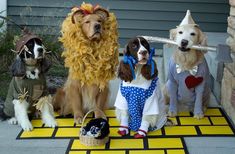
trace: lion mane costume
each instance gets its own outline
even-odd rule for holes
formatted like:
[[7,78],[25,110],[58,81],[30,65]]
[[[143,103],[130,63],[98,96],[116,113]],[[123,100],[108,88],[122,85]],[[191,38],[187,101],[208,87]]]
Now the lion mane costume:
[[[60,37],[60,40],[63,44],[65,49],[61,56],[65,58],[65,67],[69,67],[69,74],[71,78],[76,80],[80,80],[82,85],[85,83],[89,85],[94,84],[98,84],[101,91],[109,81],[115,77],[116,68],[118,64],[118,55],[119,57],[118,48],[118,41],[117,22],[116,18],[114,14],[109,12],[109,17],[104,23],[104,31],[101,39],[99,42],[93,41],[88,40],[82,32],[81,25],[77,24],[73,24],[72,17],[73,13],[77,11],[79,8],[73,8],[72,11],[64,21],[62,25],[62,37]],[[93,9],[100,6],[91,7],[93,6],[89,4],[83,4],[79,7],[85,9],[88,13],[92,13]],[[82,20],[82,15],[79,19]]]
[[[59,38],[63,44],[65,49],[61,56],[65,58],[65,67],[69,67],[69,74],[68,79],[63,89],[58,89],[53,102],[54,108],[62,115],[73,113],[75,122],[80,123],[86,111],[96,108],[103,110],[107,108],[107,101],[109,90],[109,81],[115,77],[118,63],[118,58],[119,54],[118,50],[119,46],[118,43],[117,20],[113,13],[111,13],[97,5],[93,7],[92,5],[83,3],[80,7],[73,8],[72,11],[64,21],[62,25],[62,37]],[[89,38],[84,31],[83,23],[88,23],[84,20],[90,17],[97,17],[97,22],[99,23],[98,28],[102,28],[99,39],[94,40]],[[100,112],[95,112],[95,116],[99,117]]]

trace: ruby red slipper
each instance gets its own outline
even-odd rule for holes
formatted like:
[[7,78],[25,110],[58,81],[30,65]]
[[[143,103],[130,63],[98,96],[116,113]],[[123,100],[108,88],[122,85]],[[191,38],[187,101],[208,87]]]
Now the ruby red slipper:
[[[139,132],[135,134],[134,137],[134,138],[139,139],[140,138],[144,138],[147,134],[147,132],[143,130],[139,129],[138,131]],[[141,135],[140,133],[141,131]]]
[[[117,133],[122,136],[125,136],[129,133],[128,128],[127,126],[120,126],[120,127]],[[122,129],[124,130],[120,130],[120,128]]]

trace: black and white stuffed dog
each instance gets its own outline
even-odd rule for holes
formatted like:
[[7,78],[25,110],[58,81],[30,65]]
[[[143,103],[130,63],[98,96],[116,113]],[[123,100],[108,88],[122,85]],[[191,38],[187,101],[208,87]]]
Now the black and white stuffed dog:
[[51,104],[52,98],[48,95],[46,83],[45,74],[49,69],[52,63],[46,58],[46,51],[41,39],[37,36],[26,31],[21,38],[16,42],[16,46],[15,51],[17,55],[11,67],[11,72],[13,77],[11,81],[6,99],[2,108],[0,108],[0,118],[3,120],[9,119],[9,123],[14,124],[19,124],[24,130],[29,131],[33,129],[32,125],[29,119],[28,113],[34,113],[37,108],[41,113],[42,119],[44,124],[49,127],[54,127],[57,125],[54,116],[53,106]]
[[85,127],[82,127],[81,134],[84,136],[91,136],[97,139],[102,139],[109,135],[110,131],[109,129],[109,125],[107,121],[108,120],[106,120],[102,118],[97,118],[95,119],[91,119],[93,120],[89,121]]

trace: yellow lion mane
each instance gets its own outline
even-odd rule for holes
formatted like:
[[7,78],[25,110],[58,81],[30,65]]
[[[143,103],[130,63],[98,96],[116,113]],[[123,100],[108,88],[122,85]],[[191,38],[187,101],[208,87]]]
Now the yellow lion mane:
[[[107,85],[109,81],[115,77],[116,70],[118,63],[118,55],[119,57],[118,49],[119,47],[118,42],[117,21],[115,16],[113,13],[109,13],[109,17],[104,22],[104,30],[100,42],[92,41],[88,40],[82,31],[80,22],[73,24],[71,18],[73,11],[71,12],[63,22],[61,31],[62,35],[59,39],[63,44],[64,48],[62,55],[65,59],[65,67],[69,67],[69,78],[77,80],[81,80],[80,81],[82,85],[87,84],[89,85],[94,84],[98,85],[101,90]],[[82,21],[82,16],[78,20]]]

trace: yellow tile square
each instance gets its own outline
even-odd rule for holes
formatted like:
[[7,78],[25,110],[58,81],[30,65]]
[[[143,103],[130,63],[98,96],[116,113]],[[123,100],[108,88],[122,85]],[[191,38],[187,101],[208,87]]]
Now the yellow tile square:
[[35,127],[42,127],[43,124],[41,119],[33,119],[31,122],[34,128]]
[[36,137],[34,138],[38,138],[42,137],[40,138],[47,137],[52,137],[53,131],[54,133],[54,128],[34,128],[33,131],[29,131],[29,132],[24,131],[21,136],[21,138],[32,138]]
[[119,121],[115,118],[109,118],[109,125],[112,126],[120,126],[120,125]]
[[105,115],[108,117],[116,117],[115,112],[115,110],[105,110]]
[[70,151],[69,154],[86,154],[88,152],[86,151]]
[[218,134],[222,135],[220,134],[229,135],[234,134],[232,130],[229,126],[199,126],[199,128],[202,134],[204,135],[208,134],[206,135],[220,135]]
[[191,116],[190,113],[191,112],[180,112],[179,111],[178,116]]
[[212,121],[213,125],[228,125],[228,124],[227,120],[223,117],[210,117],[211,121]]
[[194,126],[166,126],[164,127],[165,131],[165,134],[168,135],[197,135],[197,132]]
[[86,146],[81,144],[79,139],[75,139],[72,144],[71,150],[72,148],[73,150],[76,149],[105,149],[105,145],[97,146]]
[[165,150],[131,150],[130,149],[129,154],[165,154],[164,151]]
[[178,123],[176,117],[168,117],[168,119],[172,121],[174,125],[178,125]]
[[57,132],[56,133],[55,137],[79,137],[80,129],[81,128],[58,128]]
[[210,108],[206,110],[205,115],[206,116],[222,116],[222,114],[219,109],[210,109]]
[[[158,136],[162,135],[162,133],[161,129],[159,130],[151,131],[147,133],[147,136],[154,136],[158,135]],[[130,134],[132,136],[134,136],[136,133],[137,132],[131,131]]]
[[167,150],[167,154],[185,154],[185,151],[182,149],[178,149],[180,150]]
[[111,139],[110,144],[110,149],[143,149],[144,145],[143,144],[143,139]]
[[183,148],[183,145],[180,138],[156,138],[152,139],[148,139],[149,147],[149,149],[154,148]]
[[208,117],[203,117],[205,118],[201,119],[200,120],[193,117],[179,117],[181,125],[211,125],[210,121],[209,121]]
[[164,127],[165,131],[165,134],[168,135],[197,135],[197,134],[196,130],[194,126],[166,126]]
[[91,151],[90,154],[125,154],[126,153],[125,150],[104,150],[106,151],[102,150],[98,150],[100,151]]
[[147,136],[153,136],[160,135],[158,136],[162,135],[162,133],[161,129],[157,130],[148,132]]
[[110,128],[110,137],[119,137],[122,136],[117,133],[119,128],[115,127],[116,128]]
[[69,126],[74,126],[74,119],[72,118],[62,118],[60,119],[56,119],[58,126],[58,127]]

